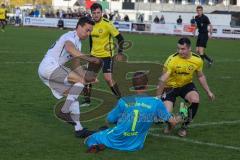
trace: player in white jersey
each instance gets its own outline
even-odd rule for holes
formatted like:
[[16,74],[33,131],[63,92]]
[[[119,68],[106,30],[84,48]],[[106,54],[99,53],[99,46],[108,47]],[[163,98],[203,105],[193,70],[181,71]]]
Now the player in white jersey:
[[[87,130],[86,128],[83,128],[80,122],[80,112],[78,98],[83,89],[85,84],[91,83],[96,80],[96,74],[89,74],[89,71],[84,70],[82,66],[78,64],[76,67],[76,63],[79,59],[95,64],[101,64],[101,61],[99,59],[85,55],[81,51],[81,41],[86,39],[90,34],[92,30],[94,23],[90,18],[86,17],[80,18],[74,31],[70,31],[62,35],[51,47],[40,64],[38,71],[40,79],[50,88],[54,96],[58,99],[62,98],[63,96],[67,95],[65,103],[61,109],[58,114],[62,115],[63,119],[73,122],[75,128],[75,132],[76,136],[83,138],[89,136],[92,132]],[[70,61],[74,68],[75,69],[71,69],[65,66],[65,64]]]

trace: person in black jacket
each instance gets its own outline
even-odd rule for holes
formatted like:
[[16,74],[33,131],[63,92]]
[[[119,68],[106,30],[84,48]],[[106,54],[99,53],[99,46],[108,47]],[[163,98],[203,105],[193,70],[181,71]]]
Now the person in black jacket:
[[[199,34],[198,35],[196,46],[196,52],[200,55],[202,59],[207,61],[210,67],[213,63],[213,60],[208,56],[206,55],[205,51],[204,51],[207,46],[208,37],[209,38],[213,37],[212,36],[212,31],[213,29],[209,19],[206,15],[203,14],[203,7],[201,6],[197,6],[196,11],[197,11],[197,15],[195,17],[196,26],[198,30]],[[194,36],[195,34],[196,29],[194,32]],[[209,27],[209,31],[208,29]]]
[[178,25],[182,25],[182,19],[180,14],[178,20],[177,18],[177,23]]

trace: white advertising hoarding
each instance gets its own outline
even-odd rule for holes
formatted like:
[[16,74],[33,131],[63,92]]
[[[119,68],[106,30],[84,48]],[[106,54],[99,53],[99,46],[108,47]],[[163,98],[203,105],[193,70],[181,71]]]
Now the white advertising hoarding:
[[[151,33],[160,33],[165,34],[182,35],[190,35],[192,36],[195,29],[195,27],[188,24],[179,25],[175,24],[152,24],[151,27]],[[213,37],[226,38],[240,38],[240,28],[234,28],[227,26],[213,26]],[[196,36],[198,34],[197,30],[196,32]]]
[[113,23],[116,28],[120,31],[131,31],[132,29],[132,24],[133,23],[129,22],[116,21]]
[[[23,24],[25,26],[31,26],[48,27],[57,27],[57,26],[59,19],[55,18],[44,18],[28,17],[24,17]],[[64,23],[64,27],[67,28],[75,28],[78,20],[76,19],[63,19]]]
[[[178,24],[143,24],[145,23],[139,24],[138,23],[126,22],[117,21],[113,24],[120,30],[118,31],[139,32],[158,33],[162,34],[179,35],[193,35],[193,31],[195,30],[195,27],[188,24],[176,25]],[[59,19],[55,18],[44,18],[28,17],[24,17],[23,24],[25,26],[29,26],[50,27],[55,27],[56,29]],[[229,26],[222,26],[218,25],[220,26],[213,26],[213,37],[228,38],[233,38],[240,39],[240,28],[233,28]],[[63,19],[65,28],[75,28],[78,20],[76,19]]]
[[33,26],[48,27],[57,27],[58,20],[54,18],[44,18],[28,17],[24,17],[23,24],[25,26]]

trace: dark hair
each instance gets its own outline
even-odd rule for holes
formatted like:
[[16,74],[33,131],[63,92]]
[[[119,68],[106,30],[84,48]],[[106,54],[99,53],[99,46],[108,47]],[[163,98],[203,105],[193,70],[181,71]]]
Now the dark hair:
[[203,7],[200,5],[199,5],[195,8],[198,9],[202,9],[203,11]]
[[102,12],[102,8],[101,4],[97,3],[93,3],[90,9],[91,9],[91,12],[99,8]]
[[140,90],[145,89],[146,85],[147,87],[148,82],[148,78],[145,72],[141,71],[136,71],[138,72],[135,72],[132,79],[132,83],[135,90]]
[[80,26],[84,26],[86,23],[92,25],[94,25],[96,23],[89,17],[86,16],[84,17],[79,18],[78,23],[77,21],[76,29],[80,24]]
[[186,44],[187,47],[190,47],[191,46],[191,42],[189,38],[183,37],[184,38],[180,38],[178,42],[178,44],[182,45]]

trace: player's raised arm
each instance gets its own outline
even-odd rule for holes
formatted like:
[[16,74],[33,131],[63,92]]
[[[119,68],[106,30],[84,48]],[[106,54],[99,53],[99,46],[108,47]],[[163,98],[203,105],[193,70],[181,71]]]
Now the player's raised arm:
[[170,75],[170,73],[165,71],[164,71],[160,78],[159,77],[159,82],[157,88],[157,96],[161,96],[163,92],[166,82]]
[[207,25],[209,26],[209,38],[212,38],[213,28],[212,24]]
[[115,37],[118,41],[118,48],[119,46],[118,50],[118,54],[123,54],[123,51],[124,39],[121,33],[120,33]]
[[89,62],[94,63],[100,63],[100,60],[97,58],[91,57],[88,55],[83,54],[83,53],[75,48],[74,44],[70,41],[66,41],[65,44],[65,48],[67,52],[75,58],[76,57],[78,57]]
[[197,24],[195,22],[194,27],[195,27],[192,33],[194,37],[196,36]]
[[119,61],[123,61],[127,59],[126,58],[123,52],[124,51],[123,47],[124,49],[124,39],[122,35],[121,34],[120,32],[115,38],[118,40],[118,53],[115,57],[115,60]]
[[84,54],[80,52],[80,51],[75,48],[74,44],[70,41],[66,41],[65,44],[65,48],[68,53],[74,57],[79,57],[84,56]]
[[109,123],[113,123],[113,124],[117,123],[118,119],[121,117],[124,110],[123,106],[124,102],[122,99],[120,99],[117,104],[116,107],[109,112],[107,118],[107,122]]
[[214,94],[212,93],[207,83],[206,77],[205,76],[203,72],[201,71],[197,71],[196,74],[197,72],[197,76],[199,81],[201,85],[204,89],[206,92],[208,96],[211,100],[214,100],[215,98]]
[[111,35],[117,39],[118,47],[118,53],[119,54],[115,55],[115,60],[120,61],[124,61],[126,58],[123,53],[124,49],[124,37],[122,35],[114,25],[110,22],[108,24],[108,29]]

